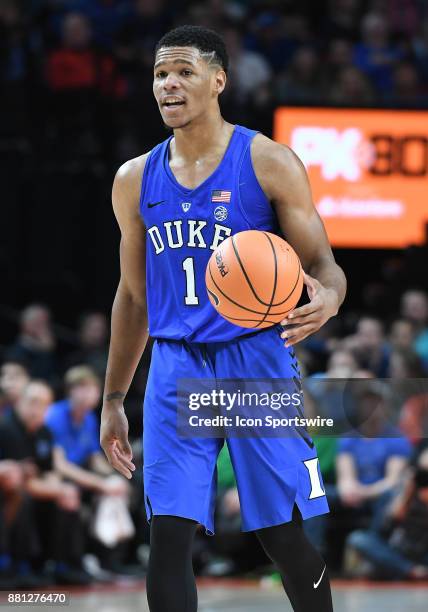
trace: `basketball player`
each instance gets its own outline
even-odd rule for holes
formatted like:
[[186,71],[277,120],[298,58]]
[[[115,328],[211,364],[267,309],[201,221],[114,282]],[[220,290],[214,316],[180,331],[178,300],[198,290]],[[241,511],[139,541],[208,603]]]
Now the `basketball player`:
[[[121,277],[112,311],[112,331],[101,428],[101,443],[111,464],[129,479],[134,469],[123,402],[150,334],[155,339],[144,407],[144,481],[147,516],[151,522],[151,553],[147,582],[150,612],[196,612],[197,597],[192,565],[192,540],[199,523],[212,534],[215,498],[216,460],[223,441],[216,438],[183,439],[176,434],[176,386],[178,378],[291,378],[298,368],[292,346],[320,328],[338,309],[345,296],[345,276],[335,262],[322,223],[312,203],[304,167],[291,150],[254,131],[227,123],[221,116],[218,99],[226,84],[228,56],[220,35],[198,26],[182,26],[166,34],[156,46],[153,89],[163,122],[174,134],[145,154],[122,165],[113,185],[113,206],[121,231]],[[299,612],[329,612],[332,608],[330,588],[325,563],[303,534],[302,519],[329,512],[313,441],[297,437],[266,439],[261,438],[227,439],[237,479],[244,531],[255,531],[268,556],[277,564],[293,609]],[[208,302],[204,279],[206,265],[214,249],[228,236],[248,228],[282,233],[297,252],[303,265],[310,302],[292,312],[281,326],[256,331],[236,326],[223,319]]]

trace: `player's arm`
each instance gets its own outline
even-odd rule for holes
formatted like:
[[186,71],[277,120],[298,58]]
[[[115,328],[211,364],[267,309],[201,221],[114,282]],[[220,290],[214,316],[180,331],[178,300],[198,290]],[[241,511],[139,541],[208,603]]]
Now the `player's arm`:
[[310,187],[305,168],[299,158],[287,147],[274,142],[261,135],[256,135],[252,145],[252,158],[255,171],[262,188],[275,209],[281,229],[286,239],[293,247],[301,260],[304,271],[304,281],[307,287],[310,302],[302,307],[296,309],[281,323],[285,325],[294,324],[283,333],[283,338],[287,338],[286,346],[291,346],[318,330],[330,317],[336,315],[346,293],[346,280],[342,269],[336,264],[323,223],[313,203]]
[[120,256],[121,277],[112,308],[111,336],[101,419],[100,442],[110,464],[127,478],[131,478],[131,472],[135,468],[132,462],[132,451],[128,439],[128,422],[124,410],[123,403],[148,339],[145,273],[145,229],[139,211],[139,202],[141,182],[146,156],[128,162],[120,168],[114,180],[112,196],[114,212],[121,231]]

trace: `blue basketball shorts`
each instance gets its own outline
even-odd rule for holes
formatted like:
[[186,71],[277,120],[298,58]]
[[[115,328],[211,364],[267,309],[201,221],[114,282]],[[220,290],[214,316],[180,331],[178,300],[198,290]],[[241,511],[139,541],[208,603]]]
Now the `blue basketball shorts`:
[[[214,437],[196,438],[179,436],[177,429],[177,380],[182,379],[254,379],[294,378],[299,371],[293,348],[284,348],[280,325],[231,341],[202,344],[191,344],[184,341],[155,340],[145,397],[143,441],[145,501],[148,520],[154,515],[172,515],[194,520],[203,525],[208,534],[214,534],[214,514],[216,501],[217,457],[226,440]],[[294,504],[298,506],[303,519],[327,513],[329,509],[315,448],[310,437],[297,435],[292,437],[230,437],[226,438],[235,474],[240,501],[243,532],[282,524],[291,520]]]

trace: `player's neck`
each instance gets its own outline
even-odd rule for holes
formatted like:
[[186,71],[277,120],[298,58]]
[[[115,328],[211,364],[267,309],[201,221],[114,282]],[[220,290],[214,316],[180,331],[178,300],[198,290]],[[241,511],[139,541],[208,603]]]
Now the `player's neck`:
[[185,127],[174,130],[174,151],[177,156],[192,162],[202,159],[218,146],[222,148],[227,146],[231,133],[233,130],[233,126],[225,121],[219,113],[214,117],[204,118],[193,121]]

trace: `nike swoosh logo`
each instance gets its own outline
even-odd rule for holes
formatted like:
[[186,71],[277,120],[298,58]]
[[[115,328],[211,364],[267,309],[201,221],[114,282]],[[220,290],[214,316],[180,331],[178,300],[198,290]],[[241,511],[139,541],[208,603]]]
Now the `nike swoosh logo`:
[[148,203],[148,208],[151,208],[159,205],[165,202],[165,200],[163,200],[158,202],[152,203]]
[[319,579],[318,582],[314,583],[316,582],[313,583],[313,588],[316,589],[317,589],[321,582],[325,572],[326,568],[326,566],[325,566]]

